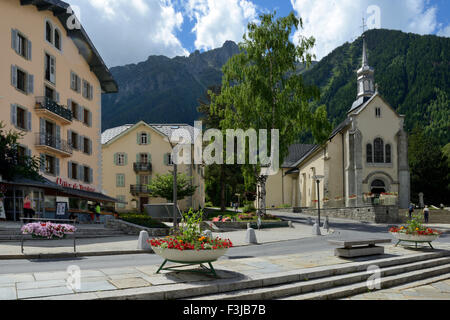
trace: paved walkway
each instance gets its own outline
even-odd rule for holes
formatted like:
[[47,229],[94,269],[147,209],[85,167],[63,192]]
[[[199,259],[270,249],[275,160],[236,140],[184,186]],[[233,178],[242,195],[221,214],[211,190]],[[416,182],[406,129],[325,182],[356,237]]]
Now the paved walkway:
[[[163,271],[159,274],[155,273],[159,267],[153,264],[148,266],[134,266],[118,268],[107,268],[87,270],[81,270],[81,278],[79,287],[71,288],[67,286],[70,274],[65,270],[50,272],[41,272],[0,275],[0,299],[92,299],[100,297],[104,294],[120,296],[124,290],[144,290],[153,292],[163,292],[170,289],[179,284],[194,285],[204,281],[211,281],[216,280],[208,275],[170,271]],[[291,272],[302,269],[336,265],[360,261],[406,255],[417,254],[417,250],[408,249],[387,244],[384,255],[347,260],[334,256],[332,252],[326,251],[278,256],[254,257],[250,258],[230,259],[222,258],[213,264],[220,278],[231,283],[244,278],[249,279],[262,279],[285,272]],[[441,249],[449,249],[449,245],[443,244],[435,246]],[[189,270],[196,266],[190,266]]]
[[[39,255],[58,254],[62,254],[73,255],[73,239],[64,239],[62,240],[27,240],[24,244],[24,254],[21,253],[21,244],[19,240],[15,242],[11,241],[0,242],[0,259],[27,258],[31,256],[35,257]],[[139,253],[143,251],[137,249],[138,240],[138,236],[122,236],[118,237],[77,239],[76,242],[77,255],[101,255],[110,254]],[[258,243],[266,243],[291,240],[312,237],[312,226],[299,223],[294,223],[292,228],[276,228],[255,230],[255,232]],[[237,230],[239,231],[221,232],[219,233],[213,232],[213,236],[218,236],[225,239],[229,238],[232,242],[234,246],[244,246],[249,245],[245,240],[247,230]],[[328,230],[321,229],[322,235],[326,235],[333,230]]]

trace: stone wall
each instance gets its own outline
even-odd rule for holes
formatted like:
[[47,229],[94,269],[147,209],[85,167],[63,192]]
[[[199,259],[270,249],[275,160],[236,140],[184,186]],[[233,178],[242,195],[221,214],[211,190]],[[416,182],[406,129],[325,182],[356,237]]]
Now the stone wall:
[[[348,219],[360,221],[372,222],[377,223],[395,223],[399,222],[399,213],[398,206],[366,206],[362,207],[336,208],[321,208],[321,218],[326,216],[330,217]],[[306,214],[313,216],[317,216],[317,212],[318,212],[316,208],[294,208],[293,212]]]
[[149,228],[138,225],[118,219],[108,219],[105,224],[105,227],[117,230],[120,230],[128,234],[133,235],[139,235],[140,231],[144,230],[148,232],[149,236],[165,236],[169,234],[169,228]]

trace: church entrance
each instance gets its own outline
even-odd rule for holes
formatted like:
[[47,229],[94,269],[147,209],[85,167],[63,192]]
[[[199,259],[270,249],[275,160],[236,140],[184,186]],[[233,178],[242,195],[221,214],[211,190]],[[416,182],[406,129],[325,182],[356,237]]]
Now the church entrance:
[[381,180],[377,179],[378,180],[374,180],[371,185],[371,193],[375,194],[379,196],[381,193],[385,193],[386,191],[385,183]]

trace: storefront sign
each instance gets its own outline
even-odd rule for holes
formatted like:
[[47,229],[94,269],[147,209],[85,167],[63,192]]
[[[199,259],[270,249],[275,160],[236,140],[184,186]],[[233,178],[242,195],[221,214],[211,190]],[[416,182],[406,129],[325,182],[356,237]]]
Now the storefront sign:
[[69,183],[66,181],[60,178],[56,178],[56,183],[64,187],[76,189],[84,191],[95,192],[95,188],[89,187],[90,186],[85,186],[81,184],[75,183]]
[[56,210],[56,215],[65,215],[67,212],[67,203],[65,202],[57,202],[56,205],[57,205]]

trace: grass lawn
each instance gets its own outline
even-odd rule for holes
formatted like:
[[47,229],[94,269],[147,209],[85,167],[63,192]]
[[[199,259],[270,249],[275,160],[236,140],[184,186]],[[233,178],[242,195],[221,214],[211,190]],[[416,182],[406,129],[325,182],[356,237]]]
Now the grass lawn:
[[119,215],[119,219],[138,225],[149,228],[170,228],[165,224],[152,218],[145,214],[135,213],[120,213]]

